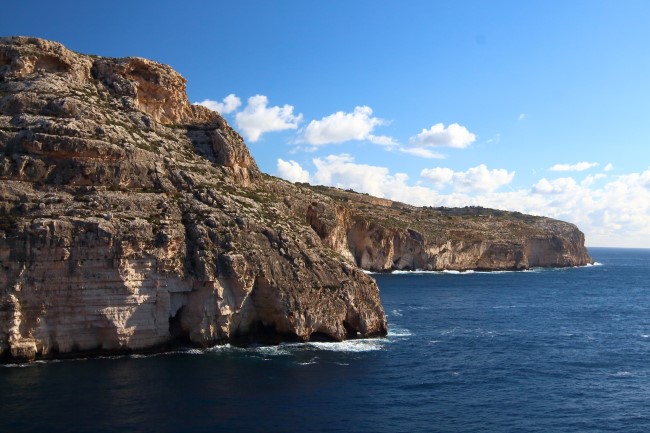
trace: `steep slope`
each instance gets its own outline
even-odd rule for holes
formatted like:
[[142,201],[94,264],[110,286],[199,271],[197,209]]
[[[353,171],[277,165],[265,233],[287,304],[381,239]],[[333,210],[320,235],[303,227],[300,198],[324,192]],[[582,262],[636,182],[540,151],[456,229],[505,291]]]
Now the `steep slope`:
[[[139,58],[113,59],[77,54],[56,43],[33,38],[0,38],[0,356],[22,359],[79,354],[163,349],[177,342],[209,345],[221,342],[327,339],[340,340],[351,337],[385,335],[387,325],[375,282],[356,267],[326,247],[304,219],[281,212],[283,198],[265,186],[272,180],[261,174],[239,135],[217,113],[188,103],[184,79],[169,67]],[[283,192],[296,195],[295,188],[283,182]]]

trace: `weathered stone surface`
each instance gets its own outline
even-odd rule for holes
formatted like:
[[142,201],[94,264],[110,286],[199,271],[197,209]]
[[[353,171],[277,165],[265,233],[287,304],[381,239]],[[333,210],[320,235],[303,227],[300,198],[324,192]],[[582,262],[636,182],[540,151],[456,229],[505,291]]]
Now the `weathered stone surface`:
[[[309,187],[321,194],[321,198],[315,197],[304,212],[308,221],[326,245],[365,269],[376,271],[403,270],[506,270],[536,267],[558,267],[581,266],[593,262],[584,245],[584,236],[575,225],[553,219],[477,207],[455,208],[421,208],[333,188],[321,187]],[[323,200],[322,195],[328,196],[331,200]]]
[[386,334],[386,320],[374,281],[324,245],[305,220],[284,213],[281,195],[271,193],[265,185],[277,182],[261,174],[241,138],[218,113],[188,104],[184,79],[170,68],[141,58],[112,59],[76,54],[56,43],[30,38],[0,38],[0,356],[22,359],[80,354],[162,349],[178,342],[205,346],[225,342],[308,340],[315,337],[340,340],[354,336],[377,336]]

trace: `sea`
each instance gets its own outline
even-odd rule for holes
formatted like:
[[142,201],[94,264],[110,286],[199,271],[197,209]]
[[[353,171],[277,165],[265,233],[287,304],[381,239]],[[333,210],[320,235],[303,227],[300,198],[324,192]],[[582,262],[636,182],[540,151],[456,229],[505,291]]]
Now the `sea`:
[[491,432],[650,432],[650,250],[591,248],[595,264],[587,267],[506,272],[407,272],[371,275],[378,283],[390,327],[387,338],[243,348],[220,346],[204,350],[182,349],[172,353],[145,356],[140,355],[2,365],[0,369],[0,432]]

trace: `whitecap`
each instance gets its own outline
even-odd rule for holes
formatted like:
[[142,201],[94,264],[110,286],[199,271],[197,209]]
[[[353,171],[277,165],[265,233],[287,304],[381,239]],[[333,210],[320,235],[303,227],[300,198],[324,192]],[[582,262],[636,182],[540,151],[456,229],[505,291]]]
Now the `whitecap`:
[[387,336],[390,337],[406,337],[411,336],[413,335],[409,329],[403,328],[395,326],[393,327],[389,327]]
[[403,315],[400,309],[395,309],[391,311],[391,314],[394,316],[402,317]]

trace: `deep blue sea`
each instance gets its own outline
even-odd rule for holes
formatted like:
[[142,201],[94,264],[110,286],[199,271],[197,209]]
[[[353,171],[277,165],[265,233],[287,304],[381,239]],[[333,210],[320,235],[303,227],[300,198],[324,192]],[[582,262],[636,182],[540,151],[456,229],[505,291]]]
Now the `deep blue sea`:
[[219,347],[203,351],[191,350],[169,354],[60,361],[0,367],[0,432],[36,431],[159,432],[545,432],[650,432],[650,250],[590,248],[597,265],[581,268],[484,273],[413,273],[375,275],[389,322],[389,338],[335,343],[292,344],[246,349]]

